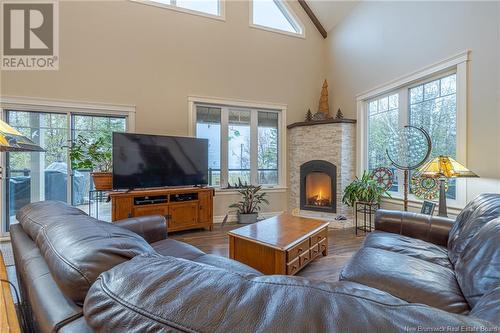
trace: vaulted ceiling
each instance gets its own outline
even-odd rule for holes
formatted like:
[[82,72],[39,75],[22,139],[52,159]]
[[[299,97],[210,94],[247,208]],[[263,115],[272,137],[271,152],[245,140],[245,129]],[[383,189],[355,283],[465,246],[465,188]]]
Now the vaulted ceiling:
[[324,0],[306,0],[307,3],[324,28],[327,32],[331,31],[341,20],[347,16],[350,12],[359,2],[359,0],[346,1]]

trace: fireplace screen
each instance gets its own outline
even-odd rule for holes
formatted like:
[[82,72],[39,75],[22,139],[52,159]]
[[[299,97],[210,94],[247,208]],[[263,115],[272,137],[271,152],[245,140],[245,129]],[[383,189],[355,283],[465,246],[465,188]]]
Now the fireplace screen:
[[336,213],[336,166],[326,161],[318,160],[314,160],[304,163],[300,168],[301,179],[300,190],[301,197],[300,202],[300,208],[304,210],[312,210]]
[[321,172],[310,172],[306,177],[306,195],[307,205],[318,206],[324,207],[327,206],[331,206],[332,191],[331,184],[331,180],[330,176],[325,173]]

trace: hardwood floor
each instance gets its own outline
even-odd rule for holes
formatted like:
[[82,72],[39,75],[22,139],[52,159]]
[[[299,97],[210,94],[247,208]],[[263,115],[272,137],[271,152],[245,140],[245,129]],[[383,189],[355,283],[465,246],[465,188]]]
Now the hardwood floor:
[[[337,281],[341,270],[354,253],[359,249],[365,236],[355,236],[353,227],[346,229],[329,229],[328,240],[329,241],[328,256],[316,259],[299,272],[297,276],[312,278],[330,282]],[[228,224],[222,227],[216,224],[212,232],[203,230],[197,231],[187,231],[168,234],[170,238],[176,239],[193,245],[207,253],[228,257],[228,240],[227,231],[241,227],[241,225],[233,224]]]

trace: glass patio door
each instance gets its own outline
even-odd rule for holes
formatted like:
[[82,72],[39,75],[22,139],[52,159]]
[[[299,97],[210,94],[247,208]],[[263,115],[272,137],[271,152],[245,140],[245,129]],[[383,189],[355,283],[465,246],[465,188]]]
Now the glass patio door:
[[[19,111],[7,110],[5,116],[8,123],[46,150],[45,152],[14,152],[6,154],[5,185],[3,204],[5,214],[6,232],[10,225],[17,222],[15,216],[18,210],[28,203],[47,200],[61,201],[74,205],[87,212],[89,211],[89,194],[93,187],[90,170],[72,170],[68,157],[68,147],[73,140],[80,135],[92,141],[100,137],[104,138],[105,145],[112,146],[112,131],[126,132],[127,121],[125,116],[92,115],[73,113],[59,113]],[[110,217],[110,207],[103,202],[99,209],[99,218]]]
[[67,114],[18,111],[10,111],[6,111],[6,120],[12,126],[46,150],[45,152],[14,152],[6,154],[5,191],[4,206],[6,214],[7,230],[9,225],[16,222],[15,216],[18,210],[28,203],[46,200],[54,200],[68,202],[68,174],[70,174],[68,163],[67,151],[64,147],[68,145],[69,134]]

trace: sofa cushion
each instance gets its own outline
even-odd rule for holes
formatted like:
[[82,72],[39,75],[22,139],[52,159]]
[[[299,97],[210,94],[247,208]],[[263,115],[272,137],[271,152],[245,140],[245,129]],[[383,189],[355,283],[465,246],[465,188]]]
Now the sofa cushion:
[[58,287],[51,275],[48,267],[45,261],[36,245],[24,231],[20,224],[11,225],[10,232],[18,277],[18,281],[21,291],[22,297],[33,310],[31,316],[37,327],[40,332],[55,332],[62,327],[76,318],[83,318],[83,313],[82,308],[74,304],[74,302],[65,296]]
[[472,309],[469,315],[474,316],[481,319],[489,321],[499,326],[500,326],[500,282],[493,288],[486,293],[477,301],[475,305]]
[[345,266],[340,275],[340,279],[364,284],[382,290],[411,303],[421,303],[450,312],[464,314],[469,313],[469,307],[461,292],[456,280],[453,270],[424,260],[393,252],[374,248],[364,247],[355,254],[349,263]]
[[451,262],[455,265],[460,256],[472,237],[488,222],[500,216],[500,194],[481,194],[470,202],[466,206],[459,215],[450,231],[448,243],[449,257]]
[[402,254],[427,261],[449,268],[453,267],[448,257],[448,253],[447,248],[437,245],[418,239],[397,234],[380,231],[374,231],[369,234],[366,237],[363,244],[366,247],[376,248]]
[[467,247],[464,249],[455,266],[455,270],[458,282],[465,297],[471,306],[474,306],[483,295],[500,283],[500,217],[489,222],[481,228],[477,234],[471,239]]
[[237,273],[194,262],[172,257],[140,256],[103,273],[91,288],[85,300],[84,311],[87,322],[93,330],[100,332],[119,332],[126,328],[127,332],[168,332],[172,331],[195,332],[371,332],[376,328],[380,332],[402,332],[411,327],[477,327],[487,329],[491,324],[471,317],[453,314],[418,304],[409,304],[384,292],[354,283],[344,282],[329,283],[288,276],[256,276]]
[[162,255],[185,259],[207,264],[216,267],[225,269],[231,271],[259,275],[263,275],[260,272],[246,265],[231,259],[219,256],[207,254],[195,247],[189,244],[172,239],[166,239],[161,241],[151,244],[155,251]]
[[78,208],[70,206],[62,202],[56,201],[40,201],[42,202],[37,202],[26,205],[19,210],[16,215],[17,220],[32,240],[36,240],[37,237],[41,229],[45,226],[62,221],[72,221],[74,216],[86,216],[86,214]]
[[133,232],[114,225],[85,216],[72,222],[62,221],[48,225],[41,229],[36,241],[55,281],[64,294],[78,304],[82,304],[89,288],[101,273],[108,270],[118,264],[128,260],[140,254],[148,252],[154,252],[153,248],[141,237]]

